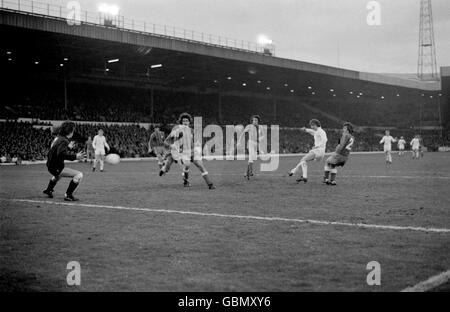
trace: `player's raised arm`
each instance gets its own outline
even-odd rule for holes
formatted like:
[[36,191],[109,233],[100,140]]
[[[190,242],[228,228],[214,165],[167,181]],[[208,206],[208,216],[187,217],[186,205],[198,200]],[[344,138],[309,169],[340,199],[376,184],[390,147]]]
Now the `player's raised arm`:
[[170,133],[166,138],[164,141],[164,142],[166,145],[170,145],[175,144],[173,143],[180,138],[178,138],[179,134],[179,128],[177,125]]
[[110,150],[110,146],[108,144],[106,140],[106,138],[104,135],[104,145],[108,151]]
[[93,141],[92,142],[92,146],[95,152],[96,148],[96,145],[98,136],[96,135],[95,134]]
[[385,138],[383,135],[383,137],[379,143],[379,144],[383,144],[385,142]]

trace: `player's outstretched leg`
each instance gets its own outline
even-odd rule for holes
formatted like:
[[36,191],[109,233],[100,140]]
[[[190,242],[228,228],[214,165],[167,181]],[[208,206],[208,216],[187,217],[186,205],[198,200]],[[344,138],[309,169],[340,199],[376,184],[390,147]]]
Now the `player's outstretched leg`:
[[164,164],[164,148],[162,147],[156,147],[156,157],[157,155],[159,169],[161,170]]
[[196,167],[200,170],[201,174],[207,185],[209,189],[215,189],[215,187],[210,179],[207,171],[201,160],[194,160],[193,162]]
[[308,172],[308,167],[307,162],[311,161],[315,159],[315,154],[312,152],[310,152],[306,155],[305,155],[297,165],[297,166],[289,171],[289,176],[293,176],[294,175],[298,172],[301,167],[302,171],[302,176],[295,181],[299,182],[303,182],[305,183],[307,182]]
[[169,172],[171,166],[174,161],[174,160],[171,154],[167,154],[166,157],[164,164],[160,170],[159,175],[160,176],[164,175],[165,173]]
[[163,169],[162,168],[164,164],[163,159],[162,161],[162,157],[158,158],[158,165],[159,169]]
[[54,176],[50,179],[48,186],[47,187],[47,188],[42,192],[48,196],[48,198],[53,198],[54,187],[55,187],[59,179],[58,177]]
[[297,183],[302,182],[306,183],[307,182],[308,170],[307,160],[302,160],[300,163],[300,165],[302,169],[302,176],[296,180]]

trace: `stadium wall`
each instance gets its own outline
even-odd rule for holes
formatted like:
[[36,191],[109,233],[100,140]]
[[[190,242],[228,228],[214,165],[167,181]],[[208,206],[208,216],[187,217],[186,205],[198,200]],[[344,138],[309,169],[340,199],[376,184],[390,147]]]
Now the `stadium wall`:
[[448,67],[441,67],[442,92],[441,103],[440,103],[442,115],[442,122],[448,132],[450,132],[450,66],[446,66]]

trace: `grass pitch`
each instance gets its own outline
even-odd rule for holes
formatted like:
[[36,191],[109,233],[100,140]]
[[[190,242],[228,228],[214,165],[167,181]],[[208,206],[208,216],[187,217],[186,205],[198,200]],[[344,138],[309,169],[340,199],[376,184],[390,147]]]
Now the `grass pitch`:
[[[298,161],[299,157],[282,157],[278,171],[258,174],[250,181],[244,179],[246,161],[205,161],[217,190],[208,190],[196,168],[191,168],[191,188],[183,188],[180,168],[175,165],[167,176],[159,177],[156,161],[124,162],[116,166],[105,165],[106,173],[92,172],[86,163],[66,165],[84,172],[85,177],[76,194],[80,201],[69,205],[62,199],[69,180],[61,180],[57,186],[54,199],[46,199],[42,193],[50,177],[44,165],[0,167],[0,289],[30,291],[399,291],[450,269],[450,155],[443,153],[430,153],[420,160],[394,155],[394,164],[386,167],[383,154],[353,155],[345,168],[338,172],[338,185],[334,187],[321,184],[323,163],[312,163],[309,168],[309,183],[299,184],[285,175]],[[66,264],[77,260],[81,266],[81,285],[69,287],[66,282]],[[368,286],[366,264],[377,260],[381,266],[381,286]],[[449,290],[447,283],[434,290]]]

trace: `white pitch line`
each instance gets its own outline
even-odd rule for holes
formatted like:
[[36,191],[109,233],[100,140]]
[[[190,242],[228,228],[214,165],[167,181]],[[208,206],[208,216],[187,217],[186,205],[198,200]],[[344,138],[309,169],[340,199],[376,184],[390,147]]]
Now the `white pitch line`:
[[98,208],[122,210],[143,211],[157,213],[166,213],[201,216],[208,217],[228,218],[253,220],[268,221],[277,221],[297,223],[307,223],[319,225],[334,225],[351,227],[375,229],[413,231],[432,233],[450,233],[450,229],[444,228],[440,228],[407,226],[387,225],[383,225],[359,223],[355,223],[332,221],[305,219],[301,219],[277,217],[267,217],[247,215],[234,215],[214,213],[209,213],[190,211],[163,209],[157,209],[133,207],[116,206],[92,204],[72,203],[23,199],[10,199],[0,198],[0,200],[7,200],[5,201],[33,203],[69,206],[75,206],[93,208]]
[[[342,175],[341,178],[362,178],[385,179],[440,179],[449,180],[450,176],[398,176],[392,175],[394,176],[384,175],[366,175],[368,176],[360,175]],[[209,173],[209,175],[216,176],[244,176],[246,173]],[[286,175],[274,173],[258,173],[254,176],[270,176],[285,177]],[[322,177],[323,175],[314,174],[310,174],[309,176],[318,177]],[[170,175],[177,174],[178,176],[178,171],[177,173],[166,173]]]
[[445,283],[450,280],[450,270],[447,271],[442,273],[434,276],[430,278],[425,281],[421,282],[416,285],[411,287],[406,288],[401,292],[425,292],[435,288]]

